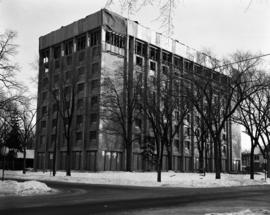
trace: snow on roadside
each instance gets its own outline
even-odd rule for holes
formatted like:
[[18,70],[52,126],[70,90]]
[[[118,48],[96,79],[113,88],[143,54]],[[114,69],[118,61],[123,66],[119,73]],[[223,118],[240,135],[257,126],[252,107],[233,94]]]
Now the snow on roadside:
[[151,187],[151,186],[174,187],[219,187],[240,186],[257,185],[270,184],[270,179],[264,180],[264,174],[259,174],[255,175],[255,180],[250,180],[249,175],[235,174],[222,174],[220,180],[215,180],[215,173],[207,173],[205,177],[197,173],[176,173],[171,171],[162,173],[162,182],[160,183],[156,182],[157,176],[155,172],[98,172],[76,172],[74,171],[70,174],[73,176],[65,176],[65,171],[58,171],[55,177],[51,176],[50,172],[28,172],[24,175],[19,171],[6,171],[6,177],[11,178],[15,178],[31,180],[56,181],[93,184],[108,184],[121,185],[142,186],[146,186]]
[[12,195],[21,196],[27,196],[32,195],[45,194],[53,191],[52,190],[52,189],[45,184],[37,181],[31,181],[19,182],[12,180],[6,180],[4,181],[0,181],[0,196],[8,196]]
[[245,210],[244,210],[236,212],[220,213],[208,213],[204,215],[261,215],[270,214],[270,210],[260,209],[247,209]]

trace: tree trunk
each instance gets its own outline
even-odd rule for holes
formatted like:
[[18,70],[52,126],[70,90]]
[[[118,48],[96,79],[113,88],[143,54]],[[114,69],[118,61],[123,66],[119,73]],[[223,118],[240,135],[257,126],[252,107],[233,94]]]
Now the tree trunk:
[[132,165],[132,145],[129,141],[129,143],[127,143],[126,150],[126,171],[132,172],[131,171],[133,170]]
[[68,137],[67,139],[67,156],[66,161],[67,159],[66,170],[66,176],[71,176],[71,150],[70,141]]
[[251,147],[250,160],[250,179],[252,179],[253,181],[254,177],[254,153],[255,147],[253,146]]
[[23,149],[23,174],[27,173],[26,172],[26,146],[24,146]]
[[219,142],[218,138],[214,140],[214,152],[215,158],[214,156],[215,162],[215,167],[216,179],[220,179],[221,177],[221,171],[220,166],[221,168],[220,159],[221,161],[220,146],[220,140]]
[[172,144],[168,145],[167,144],[167,149],[168,163],[168,170],[173,170],[173,155],[172,148]]
[[[267,158],[267,178],[270,178],[270,158],[268,155]],[[268,153],[269,153],[269,152],[268,151]]]
[[56,142],[58,141],[55,141],[54,145],[53,158],[53,176],[57,175],[56,174]]
[[157,182],[161,182],[161,170],[159,162],[158,161],[157,168]]
[[5,159],[5,155],[3,155],[2,168],[2,181],[4,181],[5,165],[5,162],[6,164]]
[[200,173],[204,173],[204,168],[205,170],[204,166],[204,163],[203,150],[200,150],[199,153],[199,171]]

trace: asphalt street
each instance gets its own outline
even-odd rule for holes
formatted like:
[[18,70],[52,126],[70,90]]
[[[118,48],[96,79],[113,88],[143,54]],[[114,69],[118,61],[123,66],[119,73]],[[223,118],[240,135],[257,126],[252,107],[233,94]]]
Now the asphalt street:
[[158,188],[104,185],[94,185],[57,182],[46,182],[46,184],[58,191],[52,194],[22,197],[16,196],[0,197],[0,215],[27,214],[27,215],[38,214],[63,214],[67,215],[72,214],[84,215],[95,214],[173,214],[202,214],[216,212],[229,212],[249,208],[259,208],[270,209],[270,186],[263,185],[259,186],[219,188],[172,188],[160,187]]

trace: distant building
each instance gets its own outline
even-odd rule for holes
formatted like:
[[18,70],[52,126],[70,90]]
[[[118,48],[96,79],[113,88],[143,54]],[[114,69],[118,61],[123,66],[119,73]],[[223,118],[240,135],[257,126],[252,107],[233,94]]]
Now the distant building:
[[[69,86],[71,74],[77,74],[78,80],[76,84],[75,113],[72,130],[72,169],[93,171],[114,170],[123,170],[125,166],[125,151],[121,138],[108,135],[102,131],[103,123],[99,116],[101,108],[99,104],[101,92],[100,84],[104,77],[105,72],[113,74],[119,72],[124,66],[128,66],[128,74],[143,80],[155,82],[157,74],[165,70],[177,73],[206,70],[208,77],[214,77],[218,84],[222,82],[221,77],[206,67],[196,63],[196,52],[175,40],[171,39],[142,26],[136,22],[127,19],[107,10],[103,9],[69,25],[63,27],[39,38],[39,75],[38,98],[38,110],[37,119],[42,119],[37,122],[37,136],[35,150],[35,168],[40,169],[51,168],[54,144],[57,144],[57,169],[66,169],[66,153],[67,149],[63,134],[63,121],[56,120],[57,110],[52,93],[62,86]],[[198,153],[197,146],[191,131],[194,127],[196,115],[192,113],[187,118],[187,126],[180,127],[179,134],[174,140],[173,153],[173,169],[177,171],[198,171]],[[231,123],[227,122],[222,134],[222,171],[237,171],[240,167],[240,155],[232,153],[235,148],[239,151],[239,137],[235,134],[236,140],[232,141],[232,134]],[[133,170],[142,171],[149,169],[149,165],[143,156],[142,149],[146,144],[146,138],[140,138],[133,146]],[[209,140],[208,144],[207,171],[214,171],[213,143]],[[133,120],[136,128],[147,122],[142,119]],[[140,132],[141,137],[151,134],[148,128]],[[163,170],[167,169],[167,157],[164,153]]]
[[[258,148],[256,148],[254,154],[254,171],[262,171],[265,167],[265,160],[263,155]],[[249,171],[250,167],[250,153],[249,151],[246,151],[242,152],[242,170],[245,171]]]

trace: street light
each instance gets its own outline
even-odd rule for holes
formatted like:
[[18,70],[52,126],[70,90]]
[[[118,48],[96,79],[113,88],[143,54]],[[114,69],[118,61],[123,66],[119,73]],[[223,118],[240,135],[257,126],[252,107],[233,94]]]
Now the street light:
[[5,165],[5,158],[6,156],[9,152],[9,148],[4,145],[1,147],[1,155],[3,156],[2,169],[2,181],[4,181],[4,177]]

